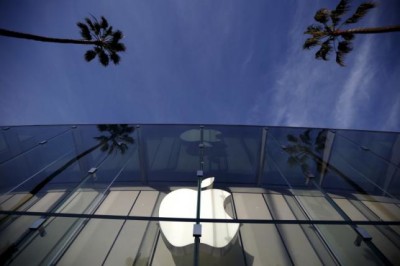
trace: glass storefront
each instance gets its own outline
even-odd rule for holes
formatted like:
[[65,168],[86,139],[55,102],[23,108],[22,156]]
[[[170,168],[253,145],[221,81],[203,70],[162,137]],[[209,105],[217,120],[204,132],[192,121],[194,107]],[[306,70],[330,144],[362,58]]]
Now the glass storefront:
[[400,133],[305,128],[209,125],[101,125],[4,127],[0,131],[0,262],[7,265],[268,265],[397,265],[400,260]]

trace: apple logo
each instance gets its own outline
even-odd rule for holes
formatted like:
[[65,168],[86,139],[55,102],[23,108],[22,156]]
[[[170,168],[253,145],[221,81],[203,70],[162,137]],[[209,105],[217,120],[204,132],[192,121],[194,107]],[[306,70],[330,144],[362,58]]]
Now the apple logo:
[[[200,248],[204,251],[213,254],[223,253],[229,248],[229,244],[236,238],[239,227],[239,223],[202,223],[202,234],[200,238]],[[160,205],[159,210],[159,217],[196,218],[197,194],[197,190],[183,188],[171,192],[165,196]],[[213,176],[202,181],[201,186],[201,205],[200,218],[233,219],[225,210],[225,199],[230,196],[229,192],[218,189],[209,189],[215,180]],[[191,252],[190,246],[194,244],[193,229],[193,222],[178,222],[160,221],[160,226],[164,239],[172,251],[179,254]]]

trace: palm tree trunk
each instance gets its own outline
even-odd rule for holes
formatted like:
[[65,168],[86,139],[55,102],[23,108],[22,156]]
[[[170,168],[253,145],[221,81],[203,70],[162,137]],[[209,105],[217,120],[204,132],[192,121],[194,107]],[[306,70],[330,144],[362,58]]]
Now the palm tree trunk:
[[[334,166],[328,162],[326,162],[327,164],[327,169],[328,169],[335,173],[358,192],[363,194],[368,195],[368,194],[363,188],[350,178],[339,170],[339,169]],[[311,151],[309,151],[308,154],[311,155],[311,156],[318,165],[318,163],[320,164],[324,163],[324,162],[320,156]]]
[[383,33],[400,31],[400,25],[395,25],[393,26],[377,27],[361,28],[357,28],[345,30],[338,30],[333,32],[333,35],[337,36],[341,35],[352,34],[368,34]]
[[70,166],[79,160],[83,157],[92,152],[104,144],[102,142],[92,147],[81,153],[67,162],[62,166],[48,176],[33,188],[30,192],[32,196],[37,194],[40,190],[57,176],[64,171]]
[[[84,151],[71,159],[48,176],[44,179],[42,181],[29,191],[29,195],[28,193],[16,206],[13,206],[12,210],[15,211],[17,210],[28,201],[57,176],[67,169],[69,167],[82,158],[95,150],[105,143],[101,142]],[[0,223],[8,217],[9,216],[5,216],[0,219]],[[0,265],[2,265],[1,262],[1,258],[0,261]]]
[[101,42],[96,40],[93,41],[87,40],[65,39],[61,38],[54,38],[36,35],[25,33],[18,32],[0,28],[0,36],[2,36],[31,40],[45,42],[57,43],[74,44],[95,45],[101,45]]

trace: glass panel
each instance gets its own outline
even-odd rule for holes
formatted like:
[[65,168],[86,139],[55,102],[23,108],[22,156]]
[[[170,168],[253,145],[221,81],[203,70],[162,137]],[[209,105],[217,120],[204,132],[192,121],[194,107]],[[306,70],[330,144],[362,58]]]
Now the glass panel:
[[361,227],[363,228],[370,234],[372,238],[372,242],[394,266],[400,261],[400,236],[392,231],[391,237],[384,233],[388,230],[388,226],[375,226],[365,225]]
[[378,132],[364,131],[338,130],[337,129],[336,133],[347,139],[354,144],[366,151],[369,151],[376,156],[393,163],[398,166],[400,162],[399,152],[400,148],[400,134],[396,133]]
[[[6,220],[4,216],[1,221],[0,242],[0,252],[3,253],[6,249],[11,247],[26,234],[30,232],[29,228],[34,222],[40,218],[35,216],[8,216]],[[41,197],[35,196],[35,201],[33,205],[27,209],[27,211],[38,212],[45,212],[51,210],[55,203],[63,196],[64,192],[60,191],[55,192],[50,192],[40,196]]]
[[[334,221],[400,221],[400,201],[394,197],[400,194],[400,171],[398,165],[398,134],[384,134],[367,132],[335,131],[323,129],[291,128],[269,128],[245,126],[153,125],[135,126],[115,124],[62,127],[12,128],[1,130],[0,145],[0,158],[7,158],[0,166],[1,175],[0,186],[0,210],[43,212],[43,217],[19,216],[0,213],[0,257],[12,264],[77,264],[192,265],[196,253],[193,234],[193,222],[126,220],[127,216],[154,217],[195,217],[197,201],[197,172],[203,159],[204,178],[215,176],[214,180],[201,190],[201,218],[248,219],[243,223],[202,223],[199,254],[200,265],[264,265],[270,263],[305,265],[368,264],[398,263],[400,251],[400,227],[396,225],[377,226],[373,225],[359,225],[372,236],[372,241],[356,241],[359,236],[356,225],[334,225]],[[281,223],[287,220],[321,220],[333,223],[328,225],[294,224]],[[83,219],[81,214],[122,215],[111,219]],[[45,212],[69,213],[74,218],[46,217]],[[178,239],[186,243],[181,246],[174,240]],[[37,144],[41,139],[47,139],[47,143]],[[271,223],[259,224],[261,219]]]
[[[104,265],[113,265],[136,264],[141,265],[141,263],[150,260],[149,255],[145,256],[147,250],[153,245],[156,238],[157,232],[154,228],[157,224],[144,221],[125,221],[122,226],[105,260]],[[131,216],[152,216],[159,193],[154,191],[141,191],[133,207],[128,214]],[[153,239],[151,245],[148,245],[149,239]]]
[[[65,253],[59,262],[60,265],[71,265],[75,264],[96,265],[102,264],[116,239],[121,229],[124,224],[124,220],[113,220],[91,219],[86,225]],[[127,215],[129,212],[138,195],[138,193],[134,191],[112,191],[102,203],[95,213],[96,214]],[[96,254],[96,256],[88,256],[88,254]]]
[[384,265],[384,263],[371,248],[367,246],[365,242],[361,242],[359,247],[355,243],[358,235],[356,233],[350,226],[334,225],[318,225],[317,227],[322,236],[340,263],[344,264],[355,265]]
[[[159,266],[166,265],[193,265],[194,259],[194,237],[189,238],[185,246],[181,247],[176,247],[170,244],[168,240],[164,236],[160,231],[159,234],[160,234],[156,243],[153,257],[151,260],[151,265],[161,265]],[[140,261],[139,261],[138,265],[147,265]]]
[[198,126],[156,126],[147,125],[140,127],[141,138],[146,157],[145,158],[144,166],[148,171],[148,178],[149,182],[165,182],[170,183],[171,181],[184,182],[188,182],[195,186],[197,182],[196,172],[200,166],[198,142],[190,140],[188,141],[185,137],[185,132],[195,129],[199,129]]
[[207,126],[203,129],[204,147],[204,169],[208,176],[214,176],[217,183],[222,182],[227,182],[232,183],[236,182],[245,183],[256,183],[256,172],[259,162],[259,158],[262,128],[258,127],[246,127],[224,126]]
[[54,164],[59,164],[59,161],[64,160],[67,155],[71,153],[73,146],[72,141],[72,137],[70,133],[65,133],[49,141],[45,144],[41,145],[34,149],[0,165],[0,171],[2,174],[2,181],[0,184],[0,193],[10,192],[16,190],[24,184],[24,182],[38,183],[41,178],[43,178],[54,168]]
[[[375,264],[379,262],[382,263],[379,257],[374,250],[363,242],[358,245],[354,243],[358,236],[354,226],[324,225],[315,225],[316,228],[337,259],[344,264],[357,262],[357,263],[364,263]],[[311,216],[312,219],[321,220],[340,220],[344,219],[325,198],[321,197],[297,196],[305,208],[307,214]],[[351,214],[350,219],[361,220],[365,220],[365,217],[352,205],[345,199],[334,199],[335,203],[345,212],[347,211]]]
[[[303,231],[301,225],[293,225],[281,224],[277,225],[277,229],[281,237],[284,242],[289,253],[295,265],[303,265],[307,264],[312,265],[318,265],[322,263],[317,253],[314,249],[311,243],[308,239],[306,234]],[[281,220],[297,220],[286,201],[284,196],[279,194],[264,194],[264,197],[269,207],[269,209],[274,219]]]
[[[335,167],[342,177],[346,179],[347,185],[346,189],[352,189],[360,193],[380,195],[384,195],[389,183],[390,183],[396,170],[396,166],[377,156],[368,150],[365,150],[355,143],[350,141],[342,136],[338,134],[335,137],[335,142],[332,151],[330,163]],[[331,178],[329,186],[336,181]]]
[[60,135],[69,131],[71,127],[67,126],[22,126],[18,127],[3,127],[0,137],[0,164],[30,150],[38,146],[40,142],[44,141],[48,141]]
[[13,150],[10,143],[11,141],[7,138],[6,131],[10,129],[9,127],[5,127],[7,128],[2,128],[2,130],[0,130],[0,163],[2,163],[7,160],[18,154],[20,151],[15,150],[15,147],[14,150]]
[[297,188],[307,188],[310,180],[308,179],[313,178],[316,182],[323,178],[324,152],[328,131],[324,129],[284,128],[271,128],[268,133],[267,159],[273,164],[281,174],[285,181],[284,183]]
[[[367,231],[372,238],[372,242],[384,255],[387,258],[394,264],[395,264],[399,261],[400,257],[399,253],[400,249],[400,235],[395,233],[391,227],[387,226],[382,226],[364,225],[359,227],[361,227]],[[363,221],[368,220],[368,216],[363,213],[361,208],[361,210],[357,208],[356,200],[351,200],[340,198],[336,198],[335,200],[338,204],[346,213],[349,217],[353,220]],[[391,231],[389,237],[387,231]],[[369,216],[373,219],[376,218]]]

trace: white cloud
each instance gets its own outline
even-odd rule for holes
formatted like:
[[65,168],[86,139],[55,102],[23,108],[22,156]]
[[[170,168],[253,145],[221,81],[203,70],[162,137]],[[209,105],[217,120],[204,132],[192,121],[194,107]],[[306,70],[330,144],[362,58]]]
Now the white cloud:
[[398,130],[400,124],[399,120],[400,106],[400,98],[395,101],[395,103],[391,106],[390,110],[389,115],[383,126],[384,129],[387,130],[392,131],[397,129]]
[[336,106],[334,115],[336,124],[340,125],[341,128],[350,128],[356,121],[360,109],[364,106],[368,104],[369,96],[369,92],[374,88],[370,85],[376,72],[376,68],[370,61],[371,48],[373,39],[369,36],[365,36],[364,41],[357,48],[356,55],[353,66],[349,71],[350,73],[340,92]]
[[325,74],[327,69],[332,67],[333,62],[321,62],[314,60],[314,51],[304,51],[301,46],[305,38],[303,31],[308,20],[303,19],[307,8],[303,4],[299,3],[296,9],[295,20],[289,32],[287,42],[291,44],[285,55],[285,59],[281,64],[276,66],[273,74],[276,78],[270,87],[266,87],[263,92],[258,95],[252,108],[249,112],[248,124],[255,123],[274,125],[305,126],[317,126],[322,124],[316,118],[316,110],[321,109],[321,105],[328,94],[321,93],[322,90],[329,91],[327,87],[332,77]]

